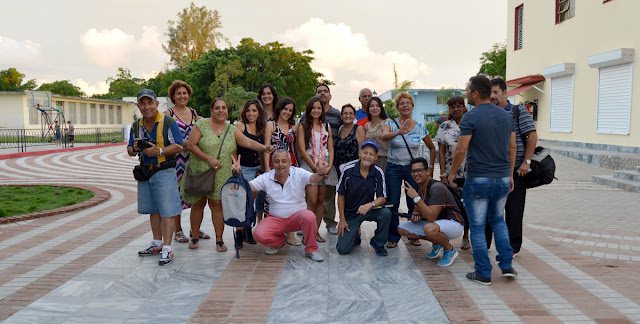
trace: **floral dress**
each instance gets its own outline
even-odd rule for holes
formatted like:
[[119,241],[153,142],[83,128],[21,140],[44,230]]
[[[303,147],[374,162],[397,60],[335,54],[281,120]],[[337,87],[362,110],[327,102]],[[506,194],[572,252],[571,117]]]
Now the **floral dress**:
[[[289,151],[292,163],[292,166],[299,166],[297,159],[296,152],[295,142],[296,138],[293,129],[293,125],[289,123],[289,129],[287,133],[282,132],[282,131],[279,127],[277,122],[275,122],[275,128],[274,132],[271,137],[271,144],[274,145],[276,150],[280,149],[284,149]],[[270,168],[273,168],[273,152],[270,161]]]
[[[231,155],[236,152],[235,129],[234,125],[227,124],[225,128],[220,135],[216,135],[210,127],[210,118],[204,118],[195,122],[202,135],[198,145],[201,150],[213,158],[217,158],[220,145],[223,145],[220,154],[219,161],[222,167],[217,170],[215,176],[215,191],[211,194],[206,196],[208,199],[221,200],[221,188],[232,174],[231,166],[232,162]],[[193,174],[199,174],[212,168],[206,160],[201,160],[193,154],[187,163],[187,166]],[[192,196],[184,192],[184,182],[181,187],[181,193],[184,201],[189,204],[193,204],[203,197],[197,196]],[[228,131],[223,144],[222,140],[227,127]]]
[[[436,134],[435,139],[439,144],[443,144],[446,148],[445,159],[445,171],[450,174],[450,171],[453,159],[453,155],[458,142],[460,131],[459,125],[453,120],[448,120],[441,124]],[[466,174],[466,156],[465,158],[460,166],[457,171],[456,177],[459,179],[464,179]]]
[[[187,124],[180,119],[177,114],[174,113],[173,109],[169,108],[169,112],[171,117],[175,120],[181,131],[183,141],[187,140],[194,125],[196,120],[196,115],[194,110],[190,108],[191,114],[191,119],[189,124]],[[182,152],[179,152],[176,156],[176,171],[178,186],[180,186],[182,181],[183,176],[187,162],[190,156],[190,153],[185,146]],[[184,202],[184,199],[181,203],[182,210],[189,209],[191,205]]]

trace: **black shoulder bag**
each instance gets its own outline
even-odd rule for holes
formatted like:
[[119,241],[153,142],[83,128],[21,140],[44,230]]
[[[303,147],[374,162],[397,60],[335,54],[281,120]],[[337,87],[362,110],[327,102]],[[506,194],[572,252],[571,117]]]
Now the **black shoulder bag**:
[[[524,176],[523,178],[527,188],[533,188],[551,183],[555,179],[555,172],[556,168],[555,163],[550,154],[550,150],[540,146],[536,146],[530,165],[531,171]],[[516,122],[517,129],[526,151],[527,141],[527,136],[521,133],[519,123],[520,105],[512,105],[511,109]]]

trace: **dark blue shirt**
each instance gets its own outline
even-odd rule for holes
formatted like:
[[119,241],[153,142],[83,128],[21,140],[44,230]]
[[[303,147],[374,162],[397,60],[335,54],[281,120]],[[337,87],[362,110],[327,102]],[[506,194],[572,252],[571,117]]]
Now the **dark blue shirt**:
[[362,205],[373,201],[377,197],[386,197],[386,186],[382,169],[375,164],[371,165],[369,173],[365,179],[360,172],[360,162],[356,161],[347,165],[344,169],[337,186],[337,193],[345,197],[345,206],[344,208],[345,218],[351,218],[356,216],[358,208]]
[[512,115],[504,109],[491,103],[486,103],[478,106],[463,115],[460,125],[460,136],[472,135],[467,154],[467,177],[479,177],[498,178],[511,176],[512,172],[510,168],[509,151],[509,144],[511,136],[514,131],[514,121]]

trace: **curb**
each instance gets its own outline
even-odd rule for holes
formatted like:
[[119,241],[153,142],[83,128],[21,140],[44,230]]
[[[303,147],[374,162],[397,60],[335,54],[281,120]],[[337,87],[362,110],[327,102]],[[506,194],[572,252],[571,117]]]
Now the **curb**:
[[65,206],[50,210],[46,210],[29,214],[10,216],[0,218],[0,224],[6,224],[57,215],[76,211],[95,206],[105,201],[110,197],[110,193],[107,191],[94,186],[74,184],[25,184],[19,186],[39,186],[43,185],[47,186],[66,187],[72,187],[92,191],[95,195],[88,200],[74,205]]
[[121,143],[117,143],[97,145],[80,147],[76,147],[63,149],[58,149],[42,151],[28,152],[16,153],[0,155],[0,160],[25,157],[32,156],[36,156],[56,153],[74,151],[101,148],[105,147],[122,145],[126,145],[127,143],[123,142]]

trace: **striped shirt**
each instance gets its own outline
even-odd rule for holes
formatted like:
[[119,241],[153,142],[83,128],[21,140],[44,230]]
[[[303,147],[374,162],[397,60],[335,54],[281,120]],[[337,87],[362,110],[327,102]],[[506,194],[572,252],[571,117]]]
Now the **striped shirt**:
[[[173,144],[178,144],[182,150],[183,146],[183,141],[180,129],[178,125],[173,118],[167,115],[157,112],[156,114],[155,123],[150,133],[144,128],[143,118],[136,122],[134,124],[130,131],[129,141],[128,145],[133,147],[134,139],[136,137],[134,129],[137,124],[138,130],[138,137],[153,140],[158,148],[163,148]],[[142,152],[139,154],[142,156],[144,165],[159,164],[163,162],[176,159],[176,155],[150,157]],[[159,127],[163,128],[159,133],[158,130]],[[159,119],[163,117],[163,121]]]
[[[520,135],[525,135],[532,131],[536,131],[536,129],[530,112],[524,107],[520,105],[515,106],[508,102],[505,110],[511,113],[512,117],[514,118],[517,149],[515,169],[519,168],[524,159],[525,145],[522,141],[522,136]],[[517,107],[519,110],[519,122],[515,122],[515,117],[513,116],[512,107]]]

